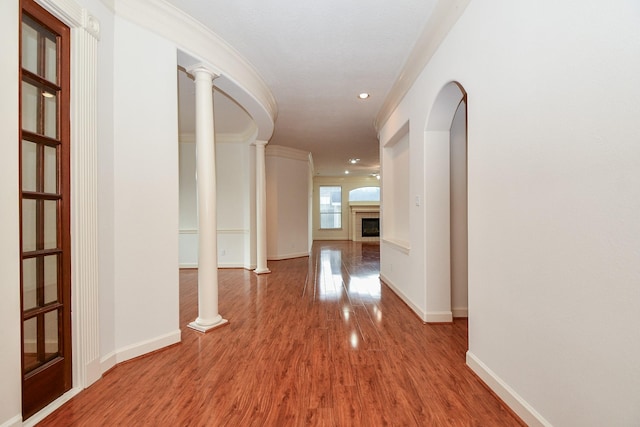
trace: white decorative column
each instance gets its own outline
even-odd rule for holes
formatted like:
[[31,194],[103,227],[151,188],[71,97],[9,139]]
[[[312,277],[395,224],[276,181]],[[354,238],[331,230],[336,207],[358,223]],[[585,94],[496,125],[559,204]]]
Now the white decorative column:
[[214,121],[213,110],[213,79],[218,76],[200,63],[186,71],[195,78],[196,91],[196,176],[198,212],[198,318],[187,326],[200,332],[204,332],[228,323],[218,312],[218,276],[216,182]]
[[72,313],[74,374],[74,387],[87,388],[103,375],[100,360],[98,226],[98,174],[97,57],[100,28],[99,21],[86,10],[73,3],[61,8],[51,2],[47,2],[46,6],[59,12],[64,21],[72,28],[72,60],[71,79],[72,91],[71,177],[72,281]]
[[267,248],[266,225],[266,185],[265,162],[265,147],[268,141],[255,141],[256,151],[256,224],[257,240],[256,244],[257,260],[257,268],[253,271],[257,274],[271,273],[267,266]]

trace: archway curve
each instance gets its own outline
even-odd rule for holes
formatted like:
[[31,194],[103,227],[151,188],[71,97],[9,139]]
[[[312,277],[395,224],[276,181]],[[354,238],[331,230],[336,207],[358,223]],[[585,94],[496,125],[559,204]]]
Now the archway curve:
[[450,131],[452,121],[459,104],[466,99],[467,94],[463,86],[456,81],[452,81],[443,86],[435,100],[430,112],[426,128],[426,131]]
[[[436,98],[429,113],[424,136],[425,204],[425,304],[426,308],[425,321],[431,323],[451,322],[453,319],[451,273],[451,134],[453,120],[460,105],[464,102],[466,112],[467,92],[459,82],[451,81],[443,86]],[[466,145],[466,120],[464,139]],[[464,168],[466,174],[466,158]]]

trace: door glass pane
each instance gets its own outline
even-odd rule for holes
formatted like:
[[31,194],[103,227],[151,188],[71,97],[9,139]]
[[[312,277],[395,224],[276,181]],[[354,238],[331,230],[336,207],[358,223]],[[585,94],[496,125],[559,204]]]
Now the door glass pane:
[[48,312],[44,315],[45,325],[44,329],[45,335],[45,360],[49,360],[59,353],[58,325],[58,310],[53,310],[55,311]]
[[45,146],[44,149],[44,191],[47,193],[57,194],[57,150],[55,147]]
[[37,132],[38,112],[38,99],[40,91],[37,87],[23,81],[22,88],[22,129],[35,133]]
[[44,200],[44,249],[52,249],[57,247],[57,201],[53,200]]
[[44,101],[44,109],[45,107],[44,116],[44,135],[53,138],[57,138],[57,98],[56,94],[48,91],[43,90],[41,93]]
[[24,367],[26,373],[38,366],[37,353],[37,319],[36,317],[24,321],[24,338],[23,345]]
[[36,165],[37,153],[37,144],[22,140],[22,187],[23,191],[36,191],[37,173]]
[[28,310],[37,307],[37,273],[36,269],[37,267],[36,258],[28,258],[23,260],[23,300],[24,310]]
[[44,78],[53,83],[57,83],[57,48],[55,40],[45,38],[45,74]]
[[58,255],[51,255],[44,258],[44,303],[47,304],[58,301]]
[[22,206],[23,209],[22,214],[22,236],[23,252],[32,251],[36,250],[36,201],[29,199],[23,199]]
[[22,67],[33,73],[37,73],[37,55],[38,35],[37,30],[30,26],[25,22],[22,27]]

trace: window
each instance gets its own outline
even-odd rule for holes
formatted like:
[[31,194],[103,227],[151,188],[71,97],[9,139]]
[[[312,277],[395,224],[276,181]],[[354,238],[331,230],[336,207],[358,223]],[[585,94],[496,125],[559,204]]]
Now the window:
[[362,187],[349,191],[349,202],[367,202],[371,201],[380,202],[380,187]]
[[320,186],[319,190],[320,224],[320,229],[339,229],[342,227],[341,223],[342,211],[341,207],[342,203],[341,186]]

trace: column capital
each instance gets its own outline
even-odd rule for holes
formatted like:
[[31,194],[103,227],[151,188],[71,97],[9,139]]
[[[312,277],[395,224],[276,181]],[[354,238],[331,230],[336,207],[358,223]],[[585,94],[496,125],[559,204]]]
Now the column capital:
[[266,147],[266,145],[270,142],[268,141],[261,140],[258,140],[254,141],[253,145],[257,146],[261,146]]
[[187,73],[195,78],[197,75],[208,74],[212,80],[220,76],[220,74],[215,71],[211,68],[202,63],[198,63],[188,67],[186,70]]

